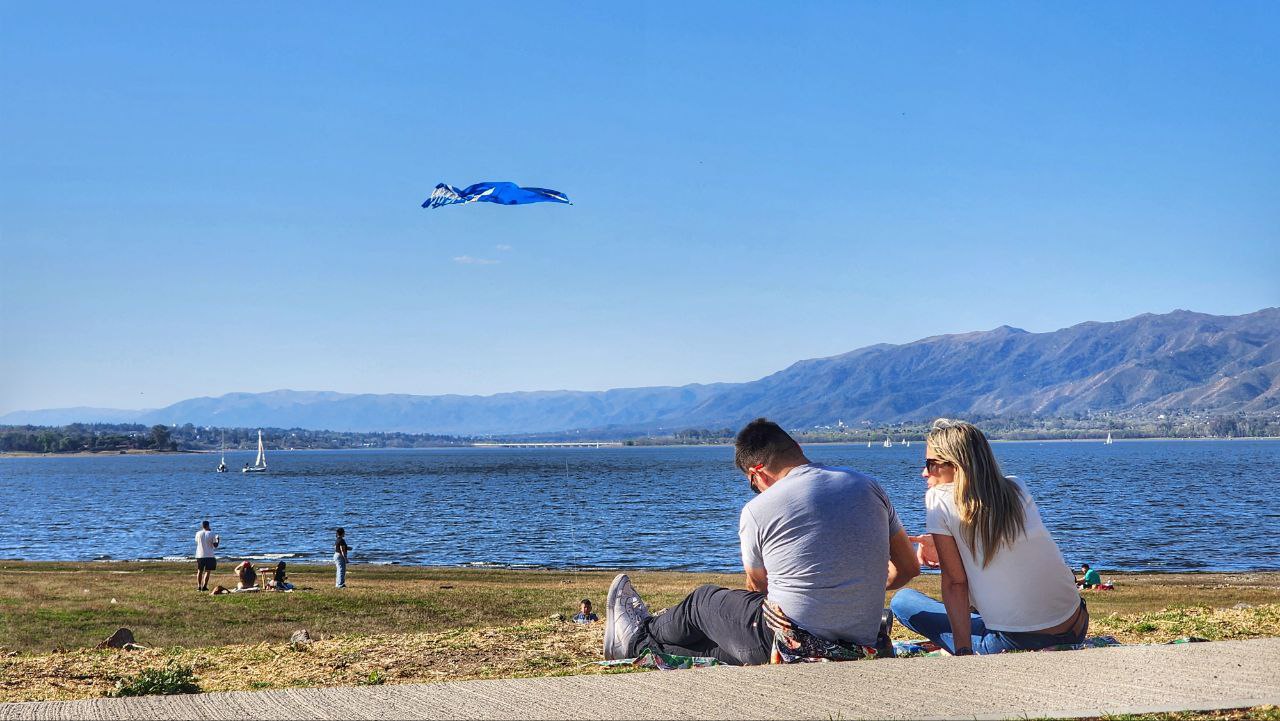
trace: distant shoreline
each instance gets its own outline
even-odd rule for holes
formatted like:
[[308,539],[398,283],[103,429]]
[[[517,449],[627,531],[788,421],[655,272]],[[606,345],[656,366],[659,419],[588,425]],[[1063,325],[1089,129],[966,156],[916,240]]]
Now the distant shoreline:
[[[477,563],[450,565],[405,563],[390,561],[362,562],[354,559],[349,566],[382,569],[400,569],[406,571],[546,573],[554,574],[573,573],[585,574],[626,572],[631,573],[657,573],[699,575],[713,574],[726,575],[739,575],[742,569],[697,569],[636,566],[553,566],[487,563]],[[0,558],[0,569],[5,568],[4,564],[18,564],[22,566],[74,566],[83,570],[100,567],[135,565],[157,568],[185,567],[194,563],[194,558],[167,557],[144,559],[65,559],[61,560]],[[1221,575],[1242,576],[1261,574],[1275,576],[1280,584],[1280,567],[1261,567],[1246,569],[1117,569],[1098,567],[1098,572],[1120,576],[1199,575]],[[315,558],[300,558],[294,553],[268,553],[234,554],[218,555],[219,566],[246,561],[259,565],[285,560],[291,568],[332,569],[332,561]],[[924,575],[937,575],[936,571],[926,570]]]
[[0,451],[0,458],[7,457],[61,457],[65,458],[78,457],[97,457],[101,456],[110,457],[125,455],[135,456],[140,455],[185,455],[216,452],[216,451],[187,450],[167,451],[160,451],[145,449],[130,449],[123,451],[116,450],[110,451],[78,451],[66,453],[58,452]]

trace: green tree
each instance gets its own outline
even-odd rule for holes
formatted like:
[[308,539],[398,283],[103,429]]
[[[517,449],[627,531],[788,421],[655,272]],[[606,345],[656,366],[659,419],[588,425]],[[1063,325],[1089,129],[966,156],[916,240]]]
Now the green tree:
[[163,425],[156,425],[152,427],[151,432],[153,443],[153,447],[159,450],[165,450],[169,448],[170,444],[170,431],[168,427]]

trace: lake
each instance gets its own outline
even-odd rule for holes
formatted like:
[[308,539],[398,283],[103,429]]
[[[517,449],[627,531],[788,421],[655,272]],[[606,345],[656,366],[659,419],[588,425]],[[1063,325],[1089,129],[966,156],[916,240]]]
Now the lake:
[[[227,453],[231,473],[215,474],[218,455],[0,458],[0,558],[33,560],[184,559],[193,556],[193,537],[201,519],[210,519],[226,556],[314,561],[331,559],[333,527],[345,526],[354,563],[741,571],[736,535],[738,512],[751,493],[733,465],[733,448],[704,446],[516,449],[464,448],[409,450],[268,452],[269,474],[241,474],[235,470],[253,460],[253,452]],[[994,447],[1004,470],[1026,482],[1069,563],[1121,570],[1280,570],[1280,508],[1273,480],[1280,466],[1280,442],[1233,440],[1040,443],[997,443]],[[853,467],[881,480],[911,533],[923,527],[922,442],[907,446],[817,445],[805,447],[812,461]]]

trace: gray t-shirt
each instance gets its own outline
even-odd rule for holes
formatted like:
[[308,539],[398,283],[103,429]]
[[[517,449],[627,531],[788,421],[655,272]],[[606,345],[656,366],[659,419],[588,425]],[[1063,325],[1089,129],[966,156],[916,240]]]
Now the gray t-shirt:
[[809,464],[797,467],[777,483],[746,504],[741,512],[739,534],[744,567],[767,569],[769,599],[778,604],[785,614],[806,630],[830,640],[873,645],[878,635],[888,573],[889,539],[903,527],[885,491],[874,479],[846,468]]

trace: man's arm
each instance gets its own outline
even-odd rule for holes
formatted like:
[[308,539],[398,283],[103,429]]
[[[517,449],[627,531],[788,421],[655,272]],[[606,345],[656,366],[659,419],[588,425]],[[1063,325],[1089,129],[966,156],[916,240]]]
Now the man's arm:
[[895,590],[904,586],[913,578],[920,574],[920,565],[915,552],[905,530],[900,530],[889,538],[889,564],[886,590]]
[[767,570],[764,568],[757,568],[745,567],[746,583],[747,590],[763,593],[767,595],[768,591]]

